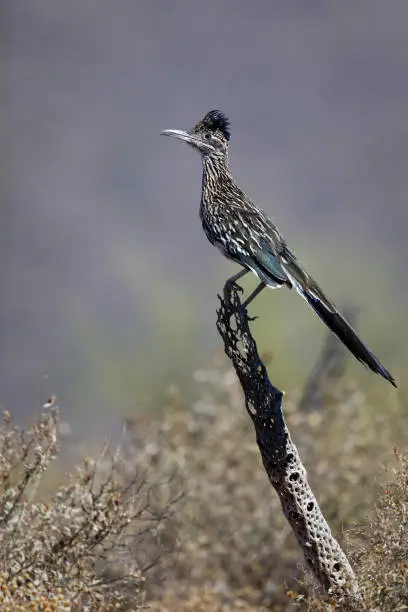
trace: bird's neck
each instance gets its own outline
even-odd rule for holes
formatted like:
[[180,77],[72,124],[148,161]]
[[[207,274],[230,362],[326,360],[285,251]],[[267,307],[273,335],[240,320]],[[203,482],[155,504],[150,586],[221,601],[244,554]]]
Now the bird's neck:
[[228,161],[227,156],[217,156],[204,156],[202,161],[203,167],[202,183],[203,193],[205,192],[210,193],[216,189],[219,183],[229,177]]

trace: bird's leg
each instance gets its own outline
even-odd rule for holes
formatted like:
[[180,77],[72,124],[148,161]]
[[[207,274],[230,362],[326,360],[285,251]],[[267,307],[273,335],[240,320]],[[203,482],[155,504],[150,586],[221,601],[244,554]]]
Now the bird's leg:
[[227,305],[229,305],[231,300],[231,292],[233,285],[235,285],[237,280],[239,279],[249,272],[249,270],[245,268],[241,270],[236,274],[228,279],[225,283],[223,293],[224,291],[224,300]]
[[250,302],[252,302],[262,290],[266,287],[266,283],[261,282],[242,304],[242,309],[246,309]]

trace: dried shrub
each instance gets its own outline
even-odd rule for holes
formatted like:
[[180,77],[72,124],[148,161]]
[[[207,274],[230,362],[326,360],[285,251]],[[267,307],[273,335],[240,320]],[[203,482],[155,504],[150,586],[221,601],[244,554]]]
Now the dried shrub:
[[[311,586],[305,585],[303,560],[293,535],[282,514],[280,503],[270,485],[261,463],[251,424],[246,414],[240,389],[234,374],[220,358],[214,366],[205,371],[196,372],[195,379],[202,391],[200,399],[191,407],[184,406],[182,395],[173,389],[163,413],[163,420],[158,432],[151,432],[150,452],[159,472],[166,465],[176,465],[183,483],[185,498],[173,520],[173,533],[177,534],[177,552],[168,571],[166,587],[152,591],[160,601],[176,592],[179,602],[189,602],[191,589],[206,586],[211,592],[219,594],[219,605],[233,597],[239,597],[256,610],[262,605],[275,610],[291,609],[294,605],[307,606],[307,591]],[[365,396],[353,386],[340,383],[321,412],[299,412],[296,403],[287,400],[284,407],[285,417],[294,440],[298,447],[317,498],[336,536],[343,540],[342,534],[366,514],[376,498],[380,488],[379,475],[382,465],[392,460],[392,448],[403,436],[404,407],[398,401],[388,404],[386,413],[372,407]]]
[[86,459],[75,475],[71,475],[67,484],[60,486],[49,501],[37,500],[35,495],[43,475],[58,452],[57,429],[59,416],[57,408],[53,407],[41,415],[32,427],[21,430],[14,425],[10,414],[6,411],[0,431],[0,604],[2,610],[57,610],[110,610],[141,609],[145,598],[145,573],[160,560],[160,534],[177,498],[169,482],[165,488],[154,482],[150,484],[148,471],[134,464],[130,467],[119,451],[112,455],[107,445],[97,460]]
[[403,454],[396,450],[395,455],[398,467],[388,468],[388,480],[383,487],[378,497],[373,515],[368,517],[367,523],[357,529],[353,535],[357,540],[352,550],[353,561],[358,571],[360,583],[365,593],[367,608],[371,610],[399,611],[408,609],[408,454]]
[[[304,568],[302,555],[281,511],[281,504],[266,477],[235,374],[221,357],[210,368],[194,373],[199,400],[187,404],[178,389],[170,389],[159,421],[140,415],[125,422],[121,447],[112,455],[107,446],[98,459],[88,461],[46,501],[37,496],[42,476],[58,451],[57,431],[58,411],[53,408],[44,413],[30,429],[18,430],[7,413],[0,434],[0,609],[137,610],[145,606],[154,612],[241,610],[250,612],[335,609],[335,604],[321,603],[321,594]],[[300,452],[315,494],[333,531],[343,542],[366,598],[367,610],[389,612],[407,607],[407,457],[397,452],[398,466],[393,472],[391,482],[384,484],[385,467],[395,460],[393,446],[404,443],[406,408],[394,395],[384,411],[375,407],[351,384],[338,383],[325,398],[324,410],[300,412],[295,401],[286,400],[284,408],[286,421]]]

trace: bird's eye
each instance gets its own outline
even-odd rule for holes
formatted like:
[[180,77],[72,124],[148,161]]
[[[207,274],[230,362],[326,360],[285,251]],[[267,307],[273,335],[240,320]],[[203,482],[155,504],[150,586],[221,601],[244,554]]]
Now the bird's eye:
[[209,133],[205,133],[204,135],[204,139],[206,140],[210,140],[211,136]]

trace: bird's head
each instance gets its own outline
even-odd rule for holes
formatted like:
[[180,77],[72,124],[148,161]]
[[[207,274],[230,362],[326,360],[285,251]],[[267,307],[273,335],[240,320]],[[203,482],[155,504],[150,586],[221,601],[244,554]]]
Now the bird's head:
[[230,135],[230,123],[227,117],[221,112],[217,110],[212,110],[190,130],[186,131],[180,130],[165,130],[160,134],[177,138],[186,142],[191,146],[200,152],[203,157],[210,156],[219,156],[224,157],[227,152]]

